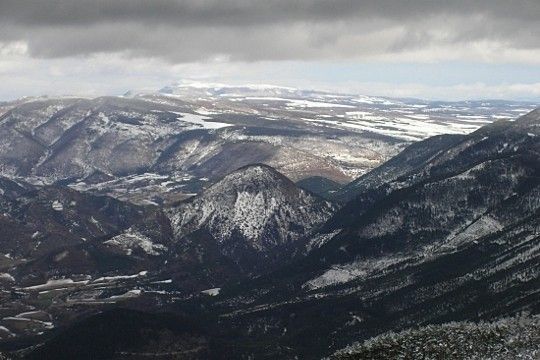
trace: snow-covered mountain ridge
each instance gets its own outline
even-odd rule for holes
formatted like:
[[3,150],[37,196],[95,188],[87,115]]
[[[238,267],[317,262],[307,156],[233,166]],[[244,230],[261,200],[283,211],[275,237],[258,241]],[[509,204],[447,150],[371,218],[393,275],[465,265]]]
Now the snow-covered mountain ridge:
[[278,253],[288,248],[289,254],[276,254],[283,258],[289,258],[302,247],[297,241],[328,219],[335,209],[334,205],[302,189],[297,188],[294,183],[270,167],[258,164],[242,168],[226,176],[199,195],[183,202],[168,211],[177,241],[188,241],[190,233],[204,228],[212,235],[223,253],[238,262],[242,262],[240,252],[245,252],[266,255],[272,253]]
[[38,184],[60,181],[79,190],[108,195],[140,204],[171,203],[200,192],[207,184],[206,178],[212,182],[245,165],[263,163],[273,167],[295,181],[315,176],[321,176],[339,183],[347,183],[377,166],[397,153],[410,143],[438,134],[465,134],[499,118],[514,118],[532,109],[536,104],[502,101],[439,102],[351,95],[269,86],[235,86],[219,84],[181,84],[165,88],[158,92],[146,92],[120,97],[80,98],[27,98],[0,106],[0,174]]
[[[447,141],[429,139],[424,143],[412,145],[390,163],[383,165],[384,171],[374,171],[357,182],[363,190],[333,215],[312,241],[314,250],[284,271],[269,274],[264,280],[244,284],[241,290],[233,289],[220,303],[228,302],[233,319],[230,323],[248,341],[264,341],[283,344],[282,356],[294,354],[308,358],[344,347],[355,341],[362,341],[385,332],[451,321],[488,321],[521,313],[539,314],[540,238],[540,113],[538,109],[514,121],[503,121],[488,125],[467,136],[452,137]],[[270,336],[263,328],[251,326],[253,319],[275,329]],[[388,184],[377,180],[385,171],[390,175]],[[296,351],[287,352],[285,344],[299,344]],[[330,314],[324,322],[315,321],[321,313]],[[415,159],[414,149],[422,150]],[[270,355],[262,349],[261,356]]]

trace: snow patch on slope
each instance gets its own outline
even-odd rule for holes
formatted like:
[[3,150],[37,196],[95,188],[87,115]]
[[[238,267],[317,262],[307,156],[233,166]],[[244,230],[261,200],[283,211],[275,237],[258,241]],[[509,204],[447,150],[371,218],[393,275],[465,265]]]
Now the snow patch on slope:
[[151,239],[137,231],[130,228],[124,233],[116,236],[107,241],[104,242],[104,244],[120,249],[127,255],[131,255],[135,249],[139,249],[149,255],[156,256],[160,255],[164,252],[167,251],[167,247],[161,244],[153,243]]
[[178,120],[192,124],[204,129],[221,129],[221,128],[233,126],[232,124],[225,123],[221,122],[209,121],[212,119],[207,117],[195,114],[176,112],[172,113],[182,116]]
[[330,286],[341,284],[355,280],[363,279],[373,275],[380,275],[384,274],[386,270],[410,259],[410,257],[406,256],[395,255],[378,259],[359,260],[348,264],[335,265],[326,271],[321,275],[304,283],[303,288],[307,290],[315,290]]

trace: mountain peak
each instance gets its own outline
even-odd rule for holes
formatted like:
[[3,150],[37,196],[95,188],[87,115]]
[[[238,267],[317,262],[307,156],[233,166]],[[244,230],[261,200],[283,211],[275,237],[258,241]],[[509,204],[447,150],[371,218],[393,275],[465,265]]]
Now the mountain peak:
[[271,166],[261,163],[254,163],[256,164],[251,164],[243,166],[237,169],[230,174],[225,177],[225,178],[232,175],[236,173],[241,173],[247,175],[258,177],[267,176],[274,176],[286,178],[285,176]]
[[298,187],[290,180],[271,167],[259,163],[238,169],[207,189],[203,193],[180,204],[169,211],[176,239],[181,242],[189,242],[189,235],[194,232],[203,229],[212,235],[218,244],[223,254],[233,259],[236,263],[241,264],[247,259],[260,256],[274,258],[278,262],[293,255],[290,251],[283,250],[302,246],[295,243],[312,229],[326,220],[334,212],[334,205]]
[[258,163],[256,164],[252,164],[241,167],[229,174],[208,189],[209,190],[215,187],[220,188],[224,186],[231,187],[233,191],[235,186],[246,187],[260,186],[279,187],[283,186],[288,187],[293,187],[295,186],[293,182],[275,169],[267,165]]

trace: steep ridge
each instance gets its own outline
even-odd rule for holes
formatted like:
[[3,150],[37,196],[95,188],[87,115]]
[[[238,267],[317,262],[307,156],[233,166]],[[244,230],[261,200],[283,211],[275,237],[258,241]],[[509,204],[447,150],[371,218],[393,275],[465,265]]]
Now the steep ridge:
[[[244,336],[247,342],[253,341],[276,342],[283,346],[281,356],[299,355],[308,358],[387,331],[428,324],[460,320],[490,320],[524,311],[535,313],[540,311],[539,283],[540,269],[540,111],[535,111],[513,122],[501,122],[486,126],[436,155],[407,175],[385,185],[386,194],[366,208],[358,208],[354,201],[347,205],[330,220],[324,245],[314,250],[304,259],[255,283],[249,283],[224,293],[218,308],[232,318],[238,336]],[[271,332],[259,328],[246,331],[242,328],[254,322],[273,328]],[[324,324],[316,320],[321,312],[326,314]],[[251,300],[242,306],[241,296]],[[295,344],[296,349],[286,349],[291,344]],[[348,214],[347,219],[339,219],[344,213]]]
[[258,164],[238,169],[207,189],[200,195],[181,203],[177,206],[168,210],[176,240],[180,246],[188,246],[192,241],[192,233],[205,231],[217,245],[220,253],[229,258],[243,270],[248,272],[271,269],[296,255],[304,246],[302,238],[319,225],[325,222],[335,209],[331,203],[297,187],[293,182],[269,166]]
[[429,160],[463,140],[466,135],[439,135],[420,141],[409,146],[397,155],[366,174],[355,180],[333,193],[331,198],[338,201],[345,202],[351,201],[357,196],[367,191],[378,187],[383,184],[391,182],[425,165]]
[[467,136],[446,136],[431,138],[412,145],[392,159],[359,179],[344,187],[344,191],[340,194],[342,198],[352,198],[325,228],[330,232],[340,227],[347,226],[354,222],[361,212],[368,209],[375,203],[395,191],[416,185],[436,181],[458,175],[472,168],[485,162],[501,161],[505,158],[516,157],[534,157],[538,140],[534,120],[538,115],[538,109],[520,118],[516,121],[501,121],[486,126]]
[[166,110],[179,110],[183,108],[180,102],[176,107],[149,103],[139,100],[107,97],[92,99],[61,99],[39,100],[21,104],[5,113],[0,124],[0,132],[2,139],[0,146],[0,163],[4,174],[20,176],[36,176],[51,181],[74,178],[82,178],[91,174],[97,170],[107,174],[119,175],[132,173],[151,167],[159,151],[164,150],[168,144],[162,135],[170,133],[174,134],[185,130],[188,124],[176,120],[179,116]]

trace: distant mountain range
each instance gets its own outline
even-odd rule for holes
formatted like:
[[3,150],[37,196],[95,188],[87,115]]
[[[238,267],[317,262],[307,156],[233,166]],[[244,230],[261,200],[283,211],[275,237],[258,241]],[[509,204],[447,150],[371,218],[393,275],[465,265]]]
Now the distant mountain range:
[[[232,87],[213,84],[178,84],[150,94],[128,94],[124,97],[88,99],[28,99],[2,105],[0,152],[0,350],[11,356],[31,358],[120,358],[156,355],[166,358],[373,358],[417,353],[432,358],[445,353],[436,345],[418,350],[413,344],[432,341],[443,333],[453,350],[465,330],[474,339],[490,334],[486,343],[459,353],[462,359],[495,350],[498,342],[514,355],[533,356],[540,331],[536,317],[540,309],[540,110],[527,112],[534,104],[503,102],[440,103],[342,95],[263,86]],[[529,336],[518,346],[514,338],[522,330]],[[511,324],[504,334],[496,331],[499,323]]]
[[200,192],[202,188],[241,167],[255,163],[263,163],[273,167],[295,181],[319,175],[342,184],[347,183],[384,162],[411,143],[434,135],[451,133],[466,134],[497,119],[513,119],[535,108],[537,104],[500,101],[480,101],[448,103],[335,94],[267,86],[250,86],[238,87],[215,84],[178,84],[154,93],[132,93],[123,97],[82,98],[27,98],[0,106],[0,174],[36,184],[59,182],[79,190],[111,196],[139,204],[172,203]]

